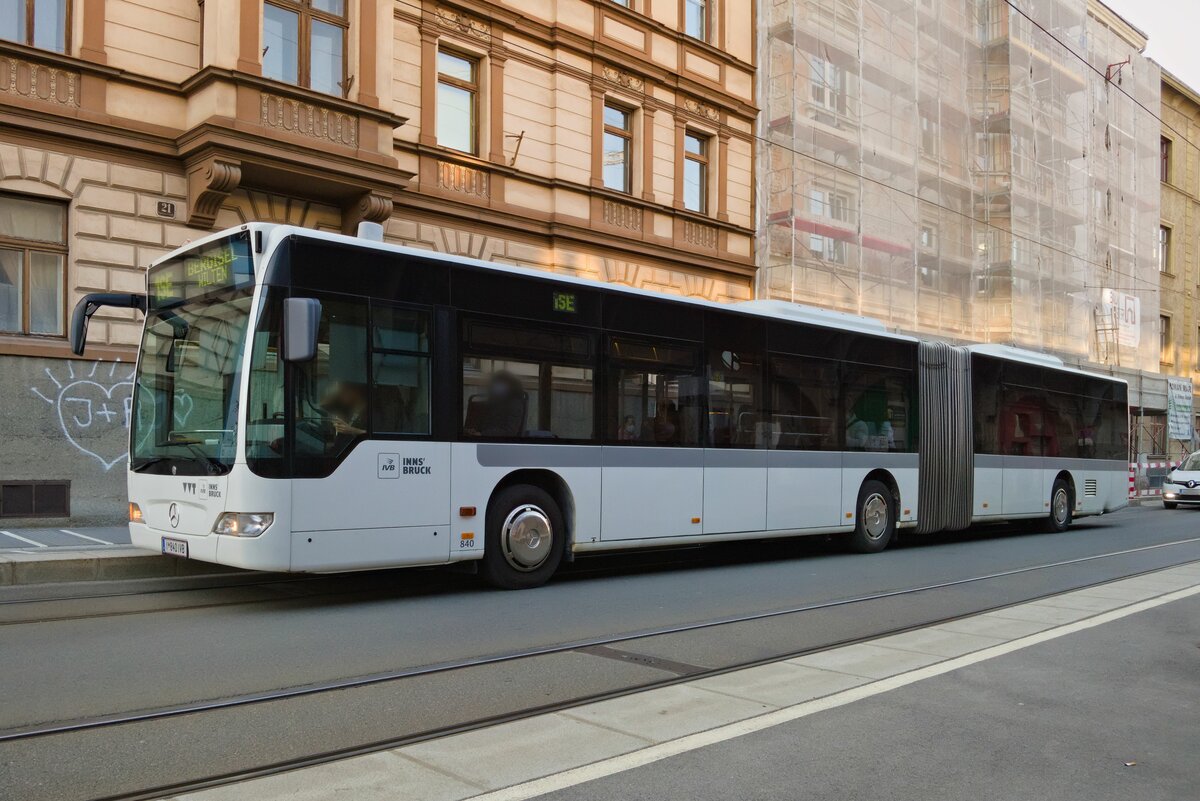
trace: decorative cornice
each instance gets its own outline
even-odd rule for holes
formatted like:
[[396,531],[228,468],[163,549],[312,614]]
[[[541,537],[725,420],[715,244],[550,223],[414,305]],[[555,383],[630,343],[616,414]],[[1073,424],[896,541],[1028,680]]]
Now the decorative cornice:
[[344,209],[345,227],[345,233],[354,233],[358,223],[363,221],[384,224],[391,218],[394,205],[392,195],[379,191],[370,191],[362,194],[351,204]]
[[393,128],[400,127],[407,123],[408,118],[385,110],[357,103],[349,100],[238,71],[209,66],[204,68],[176,86],[177,91],[190,95],[214,82],[226,81],[235,85],[252,87],[262,93],[337,112],[362,119],[370,119],[387,125]]
[[639,93],[645,93],[645,82],[643,78],[634,74],[622,71],[608,64],[604,64],[601,68],[601,76],[606,80],[630,90]]
[[79,108],[79,92],[80,76],[79,72],[0,52],[0,93],[12,95],[73,108]]
[[491,26],[489,22],[484,21],[457,10],[444,7],[438,7],[435,13],[437,21],[444,27],[484,42],[490,42],[492,38]]
[[358,148],[359,134],[357,118],[341,111],[325,108],[316,104],[265,92],[262,92],[260,121],[264,126],[351,148]]
[[706,249],[715,250],[718,246],[719,241],[717,229],[713,226],[684,219],[683,224],[684,241],[694,246]]
[[242,177],[242,166],[240,161],[217,157],[212,157],[188,169],[189,216],[188,224],[192,226],[210,228],[215,224],[216,218],[226,198],[240,185]]
[[605,223],[640,235],[643,230],[643,209],[629,204],[617,202],[606,198],[603,201],[603,218]]
[[686,96],[683,99],[683,107],[691,113],[714,122],[720,122],[721,112],[715,107],[709,104],[705,103],[694,97]]
[[490,196],[490,188],[489,173],[485,170],[467,166],[448,161],[439,160],[436,165],[437,173],[437,185],[439,189],[485,199]]

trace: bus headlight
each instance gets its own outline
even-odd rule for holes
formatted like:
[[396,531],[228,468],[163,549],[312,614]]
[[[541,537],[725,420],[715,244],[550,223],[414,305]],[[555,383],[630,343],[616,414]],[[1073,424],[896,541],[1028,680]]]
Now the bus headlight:
[[143,523],[143,514],[138,504],[130,501],[128,517],[130,523]]
[[258,537],[269,528],[273,522],[273,513],[235,513],[227,512],[220,515],[213,529],[214,533],[222,535],[245,537]]

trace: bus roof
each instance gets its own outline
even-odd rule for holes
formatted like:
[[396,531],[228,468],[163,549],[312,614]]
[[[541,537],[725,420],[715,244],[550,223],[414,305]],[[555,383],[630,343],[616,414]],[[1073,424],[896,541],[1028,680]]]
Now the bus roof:
[[269,223],[249,223],[236,229],[229,229],[194,241],[163,258],[170,258],[182,251],[229,234],[233,230],[261,231],[271,244],[292,235],[350,245],[522,276],[583,286],[613,292],[710,308],[726,312],[738,312],[751,315],[867,334],[899,341],[918,342],[916,337],[889,331],[883,323],[876,319],[781,301],[753,300],[730,304],[636,288],[623,285],[479,259],[400,245],[369,239],[297,226]]
[[[878,319],[777,300],[751,300],[731,304],[690,297],[670,295],[660,292],[475,258],[394,244],[382,241],[286,224],[270,223],[249,223],[216,232],[189,242],[160,258],[151,265],[173,258],[197,246],[219,239],[239,230],[259,232],[270,241],[264,251],[288,236],[298,236],[400,254],[528,277],[589,287],[607,291],[710,308],[727,312],[732,311],[773,319],[873,335],[899,341],[918,342],[919,338],[888,330],[883,322]],[[968,352],[1126,383],[1123,379],[1066,365],[1060,358],[1050,354],[1005,345],[976,344],[967,346]]]

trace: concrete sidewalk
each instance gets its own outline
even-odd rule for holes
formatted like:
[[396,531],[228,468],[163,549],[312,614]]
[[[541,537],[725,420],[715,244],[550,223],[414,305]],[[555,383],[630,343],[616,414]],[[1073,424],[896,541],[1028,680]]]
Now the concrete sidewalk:
[[1200,782],[1200,705],[1194,700],[1200,606],[1200,563],[1193,563],[888,637],[397,748],[177,797],[179,801],[370,799],[517,801],[533,798],[590,801],[673,798],[707,799],[882,798],[911,801],[945,798],[1014,799],[1192,799]]
[[131,546],[128,526],[107,527],[43,528],[0,528],[0,587],[19,585],[154,578],[237,572],[234,568],[165,556]]
[[113,546],[130,544],[130,535],[128,526],[121,526],[57,528],[53,527],[0,527],[0,554],[8,550],[19,550],[47,548]]

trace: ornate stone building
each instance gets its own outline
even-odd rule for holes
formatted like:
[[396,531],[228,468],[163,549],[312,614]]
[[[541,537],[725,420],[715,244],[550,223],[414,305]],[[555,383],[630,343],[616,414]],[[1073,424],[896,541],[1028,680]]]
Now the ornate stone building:
[[65,337],[69,310],[84,292],[141,290],[150,261],[209,230],[256,219],[351,232],[361,220],[379,221],[394,242],[722,301],[752,297],[754,224],[755,22],[750,3],[711,0],[156,0],[15,0],[0,21],[0,514],[6,526],[36,515],[79,523],[121,517],[132,360],[141,322],[133,313],[105,308],[92,323],[87,361],[72,360]]
[[[1200,94],[1164,69],[1162,75],[1162,122],[1159,168],[1161,182],[1160,267],[1159,273],[1161,372],[1191,380],[1194,392],[1200,384],[1200,311],[1197,307],[1197,294],[1200,284],[1200,156],[1195,143],[1200,141]],[[1142,422],[1155,446],[1154,451],[1175,456],[1194,448],[1195,432],[1191,441],[1171,441],[1164,417]],[[1193,399],[1193,409],[1200,409],[1200,404]]]

